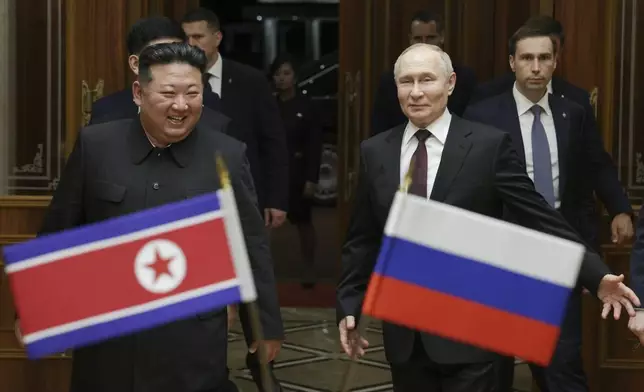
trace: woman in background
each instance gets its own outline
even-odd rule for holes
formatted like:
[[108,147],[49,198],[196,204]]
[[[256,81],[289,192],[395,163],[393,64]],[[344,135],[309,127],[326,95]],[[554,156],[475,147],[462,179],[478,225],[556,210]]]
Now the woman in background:
[[288,220],[297,227],[304,266],[304,278],[302,284],[304,288],[312,288],[315,284],[315,258],[316,236],[314,227],[312,223],[312,200],[317,186],[322,149],[322,128],[315,112],[315,108],[309,98],[299,93],[296,86],[296,66],[294,61],[290,56],[285,54],[275,59],[270,68],[270,73],[276,93],[276,96],[287,136],[288,149],[290,157],[289,164],[290,172],[289,185],[290,189],[289,198]]

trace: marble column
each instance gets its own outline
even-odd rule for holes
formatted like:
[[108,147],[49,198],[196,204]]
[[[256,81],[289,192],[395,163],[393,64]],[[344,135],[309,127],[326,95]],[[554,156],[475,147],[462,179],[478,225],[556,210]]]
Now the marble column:
[[4,196],[10,193],[8,189],[10,171],[14,164],[14,160],[15,112],[15,86],[14,82],[15,76],[14,68],[15,58],[15,36],[14,32],[15,10],[15,0],[0,0],[0,196]]

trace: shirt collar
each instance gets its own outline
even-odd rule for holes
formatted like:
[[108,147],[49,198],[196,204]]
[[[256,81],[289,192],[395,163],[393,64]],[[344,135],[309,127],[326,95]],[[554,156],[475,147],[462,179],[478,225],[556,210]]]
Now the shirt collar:
[[214,65],[206,71],[209,73],[209,74],[219,79],[223,78],[222,77],[222,72],[223,68],[222,63],[222,58],[221,54],[218,54],[218,57]]
[[[512,91],[517,107],[517,111],[519,116],[520,116],[531,110],[531,109],[535,104],[523,95],[524,94],[520,93],[516,86],[516,81]],[[549,104],[549,93],[546,93],[536,104],[540,106],[545,113],[550,116],[551,112]]]
[[547,90],[549,94],[553,94],[552,80],[551,78],[547,85]]
[[[139,118],[131,120],[129,139],[128,146],[129,144],[131,161],[135,164],[141,164],[150,154],[150,152],[156,149],[152,144],[144,130]],[[188,166],[192,159],[196,147],[198,143],[198,137],[197,126],[186,138],[179,142],[170,145],[164,149],[169,152],[177,164],[182,167]]]
[[[431,135],[441,142],[441,144],[445,144],[452,117],[449,110],[445,109],[444,113],[437,119],[435,121],[425,128],[431,133]],[[416,132],[420,129],[410,121],[408,121],[405,130],[403,138],[403,146],[409,143],[414,136]]]

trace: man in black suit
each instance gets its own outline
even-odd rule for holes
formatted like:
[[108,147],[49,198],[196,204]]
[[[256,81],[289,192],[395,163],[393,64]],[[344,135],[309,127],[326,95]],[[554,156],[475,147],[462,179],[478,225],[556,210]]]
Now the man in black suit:
[[[160,43],[184,42],[187,37],[179,24],[166,17],[155,16],[138,20],[131,28],[127,36],[128,60],[128,65],[133,74],[138,76],[138,56],[141,51],[148,46]],[[127,88],[99,99],[93,103],[89,125],[121,119],[135,118],[138,114],[139,108],[134,102],[131,88]],[[219,112],[220,108],[219,97],[210,92],[205,91],[204,96],[204,109],[199,121],[207,123],[214,128],[223,132],[227,132],[230,119]]]
[[[185,43],[151,45],[140,54],[138,78],[133,87],[134,98],[141,111],[139,117],[93,125],[81,129],[45,218],[41,233],[60,231],[165,204],[217,190],[220,183],[214,164],[215,152],[221,153],[229,170],[257,290],[261,322],[266,340],[263,344],[270,360],[277,355],[284,336],[266,230],[259,210],[244,145],[235,139],[197,123],[202,107],[202,73],[207,62],[203,52]],[[217,309],[203,314],[74,350],[71,392],[137,392],[150,391],[187,392],[220,391],[229,385],[226,365],[227,341],[226,309]]]
[[208,59],[205,88],[211,90],[221,98],[221,112],[231,118],[236,127],[228,134],[247,144],[247,152],[257,189],[260,207],[263,209],[266,223],[270,227],[277,227],[284,223],[288,202],[288,157],[286,135],[275,99],[272,94],[270,85],[266,77],[258,70],[231,60],[222,58],[218,51],[219,45],[223,37],[219,20],[215,13],[202,7],[186,14],[182,22],[182,26],[188,38],[189,43],[204,50]]
[[[509,133],[520,158],[537,189],[550,204],[557,209],[589,246],[595,239],[588,229],[587,212],[583,207],[583,202],[592,198],[592,190],[596,191],[609,212],[617,219],[630,219],[632,211],[629,200],[620,183],[610,155],[604,149],[599,134],[595,128],[586,123],[584,109],[573,101],[548,93],[547,87],[556,66],[556,41],[548,34],[526,25],[518,30],[509,40],[510,56],[510,66],[516,76],[516,81],[510,90],[472,105],[466,110],[465,118],[496,127]],[[577,287],[571,296],[556,352],[550,366],[544,369],[531,365],[535,377],[542,391],[588,391],[581,355],[581,287]],[[514,358],[506,358],[501,366],[506,368],[504,378],[505,391],[510,387]]]
[[[634,290],[639,296],[644,296],[644,212],[640,209],[637,222],[636,237],[631,253],[630,264],[630,280]],[[628,326],[639,340],[641,345],[644,345],[644,308],[638,308],[636,311],[636,316],[630,318]]]
[[[372,118],[372,134],[378,134],[398,125],[405,123],[407,120],[400,107],[397,96],[393,70],[388,70],[381,75],[378,89],[375,97]],[[412,17],[409,36],[410,45],[417,43],[425,43],[443,47],[444,39],[444,25],[441,18],[437,15],[427,11],[419,11]],[[466,108],[471,95],[477,84],[476,74],[471,68],[454,64],[454,71],[457,76],[456,85],[448,100],[447,106],[451,113],[461,116]]]
[[[286,217],[289,187],[288,154],[285,131],[277,104],[265,75],[253,68],[222,57],[217,50],[223,37],[217,15],[211,11],[203,8],[199,8],[186,14],[182,22],[182,26],[188,38],[189,43],[202,49],[208,58],[203,87],[221,98],[221,111],[233,120],[234,128],[228,134],[245,143],[248,148],[247,153],[258,195],[260,208],[264,213],[265,224],[273,229],[282,225]],[[262,391],[257,353],[251,343],[248,325],[242,324],[250,348],[246,358],[246,363],[258,388]],[[280,390],[279,384],[271,369],[272,387],[275,392]]]
[[[394,68],[400,104],[409,121],[363,142],[361,146],[361,164],[355,203],[342,253],[342,273],[337,292],[337,313],[342,347],[352,357],[361,356],[368,343],[359,334],[357,328],[366,289],[376,261],[385,224],[393,197],[412,161],[415,181],[409,192],[494,218],[503,218],[504,207],[513,212],[522,226],[578,242],[582,241],[561,216],[535,189],[507,133],[495,128],[461,119],[446,110],[448,97],[454,87],[455,77],[449,56],[436,46],[416,44],[407,49],[398,59]],[[385,322],[383,326],[385,353],[391,367],[394,391],[425,391],[462,392],[492,391],[495,383],[494,362],[498,355],[478,348]],[[589,250],[586,254],[580,272],[579,281],[604,302],[603,317],[613,305],[618,315],[624,305],[630,314],[634,313],[631,302],[639,306],[639,299],[622,283],[623,276],[613,276],[597,254]],[[417,309],[422,313],[432,309]]]

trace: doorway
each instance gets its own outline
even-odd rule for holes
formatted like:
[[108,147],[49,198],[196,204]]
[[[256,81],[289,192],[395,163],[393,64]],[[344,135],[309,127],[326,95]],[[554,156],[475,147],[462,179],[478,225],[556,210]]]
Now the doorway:
[[[260,1],[219,2],[212,0],[201,0],[201,6],[213,10],[219,17],[224,38],[220,46],[220,52],[223,58],[249,65],[264,73],[273,86],[269,66],[278,55],[287,54],[296,61],[296,89],[298,94],[308,98],[314,108],[322,133],[318,183],[312,198],[312,217],[310,226],[302,228],[288,220],[284,225],[271,231],[271,247],[280,296],[280,305],[288,307],[333,307],[335,303],[335,284],[339,275],[339,264],[341,237],[338,204],[339,144],[338,131],[339,1],[314,1],[293,3],[286,1]],[[308,244],[314,244],[314,260],[310,260],[301,249]],[[300,233],[311,234],[309,227],[313,227],[313,241],[300,241]]]

